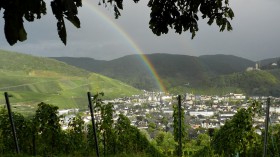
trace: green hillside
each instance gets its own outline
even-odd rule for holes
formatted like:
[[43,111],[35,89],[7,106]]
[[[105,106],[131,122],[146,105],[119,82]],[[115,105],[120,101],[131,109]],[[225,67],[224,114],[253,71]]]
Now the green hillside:
[[[226,94],[230,92],[234,92],[238,93],[240,92],[252,95],[271,95],[276,96],[280,95],[279,87],[280,85],[280,69],[245,72],[247,68],[255,66],[255,62],[240,57],[229,55],[206,55],[198,57],[183,55],[159,54],[150,54],[146,56],[155,68],[164,84],[171,93],[178,93],[191,92],[199,94]],[[78,67],[120,80],[140,89],[154,90],[157,88],[155,84],[154,80],[139,55],[131,55],[109,61],[102,61],[89,58],[72,58],[68,57],[54,58],[56,59]]]
[[[224,75],[216,77],[211,80],[210,87],[215,88],[223,89],[224,88],[235,88],[235,90],[238,90],[244,93],[251,95],[280,96],[280,82],[279,78],[275,75],[268,71],[256,70],[254,71],[250,71],[239,73],[235,73],[228,75]],[[279,74],[279,69],[278,72]]]
[[[100,61],[87,59],[83,58],[54,58],[59,60],[75,66],[95,72],[121,81],[140,89],[153,90],[157,89],[156,83],[147,66],[143,61],[139,55],[130,55],[121,58],[109,61]],[[151,55],[147,55],[147,57],[150,61],[158,73],[161,79],[164,83],[167,88],[174,86],[181,85],[191,81],[193,82],[199,80],[195,77],[201,76],[201,79],[204,79],[204,74],[202,66],[204,66],[197,62],[197,58],[164,54],[155,54]],[[84,65],[84,61],[87,61],[88,65]],[[187,69],[194,69],[191,71],[185,70]],[[177,62],[179,64],[173,64]]]
[[[15,52],[11,52],[2,50],[0,50],[0,70],[18,71],[27,73],[31,73],[34,71],[39,72],[49,72],[61,74],[68,76],[81,76],[85,77],[89,75],[91,73],[90,72],[80,69],[76,67],[67,65],[66,63],[51,59],[43,57],[36,57],[29,55],[19,53]],[[45,74],[48,75],[47,73]]]
[[209,71],[215,75],[221,75],[230,74],[236,72],[243,72],[248,67],[254,66],[256,64],[252,61],[239,57],[231,55],[226,55],[220,54],[218,55],[207,55],[199,56],[200,61],[202,61],[206,66]]
[[[150,54],[146,56],[151,63],[152,64],[167,88],[167,89],[171,89],[177,86],[183,86],[189,83],[194,87],[199,87],[206,84],[209,79],[214,76],[228,74],[235,72],[239,72],[243,71],[248,67],[254,65],[254,62],[246,59],[234,56],[228,55],[213,55],[197,57],[193,56],[182,55],[160,54]],[[64,57],[54,58],[56,59],[81,68],[108,76],[108,77],[117,79],[127,83],[137,88],[142,89],[153,90],[157,88],[156,84],[149,71],[147,67],[139,55],[131,55],[108,61],[103,61],[87,58],[76,58]]]
[[[279,64],[280,60],[280,57],[275,57],[277,58],[272,58],[264,59],[257,62],[260,64],[260,67],[265,67],[271,64],[272,63],[277,63],[278,62]],[[278,66],[279,68],[279,65]]]
[[[13,52],[0,51],[0,90],[2,93],[7,92],[13,96],[9,99],[16,110],[22,110],[29,111],[40,102],[44,102],[59,106],[61,108],[87,108],[87,91],[91,91],[93,94],[97,92],[105,92],[105,98],[113,98],[132,95],[140,92],[140,91],[119,81],[94,73],[83,70],[52,59],[31,56]],[[0,99],[0,104],[5,104],[4,95]]]

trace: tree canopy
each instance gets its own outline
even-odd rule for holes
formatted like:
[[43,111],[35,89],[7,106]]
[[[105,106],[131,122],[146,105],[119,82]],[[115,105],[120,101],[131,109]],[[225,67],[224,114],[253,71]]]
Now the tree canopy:
[[[149,27],[155,35],[167,34],[170,28],[175,30],[175,32],[180,34],[186,31],[190,31],[193,39],[199,29],[198,25],[199,15],[203,19],[208,19],[208,24],[211,25],[214,21],[221,31],[228,30],[228,31],[233,30],[229,20],[235,16],[232,10],[229,6],[229,0],[149,0],[148,5],[151,9]],[[27,33],[23,25],[24,19],[29,22],[39,19],[47,13],[46,4],[44,0],[0,0],[0,10],[4,10],[3,12],[4,16],[3,17],[5,21],[4,28],[5,36],[7,41],[10,45],[14,45],[18,41],[23,41],[27,39]],[[66,45],[67,41],[67,34],[64,20],[68,19],[75,27],[80,28],[80,21],[78,17],[78,7],[82,7],[82,0],[52,0],[50,3],[53,13],[57,20],[57,28],[58,34],[63,43]],[[121,15],[120,10],[123,10],[123,0],[99,0],[99,5],[106,7],[112,7],[114,10],[115,18],[117,18]],[[140,0],[132,0],[136,3]]]

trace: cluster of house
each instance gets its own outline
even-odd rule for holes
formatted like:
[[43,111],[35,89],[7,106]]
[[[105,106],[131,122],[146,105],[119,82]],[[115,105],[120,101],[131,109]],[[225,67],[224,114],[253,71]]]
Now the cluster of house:
[[[185,116],[185,124],[190,125],[192,129],[202,128],[206,129],[211,128],[218,128],[224,125],[226,120],[232,118],[239,108],[246,108],[250,105],[251,101],[256,100],[262,103],[263,110],[266,108],[267,97],[261,97],[257,96],[253,97],[247,97],[242,94],[237,94],[231,93],[224,96],[215,96],[195,95],[187,93],[182,97],[182,104]],[[122,98],[104,101],[104,103],[113,103],[115,112],[113,120],[117,120],[119,114],[123,114],[129,118],[132,124],[140,129],[149,129],[151,126],[168,131],[172,131],[173,117],[173,106],[178,104],[177,96],[168,95],[161,92],[147,92],[145,91],[143,95],[135,95],[131,97]],[[271,98],[270,115],[270,123],[280,123],[280,98]],[[263,115],[254,119],[255,125],[264,126],[265,115]],[[83,116],[85,123],[89,122],[91,118],[88,110]],[[77,110],[71,110],[68,118],[69,120],[73,112],[77,112]],[[97,121],[100,114],[99,113],[95,113]],[[60,114],[68,111],[59,111]]]

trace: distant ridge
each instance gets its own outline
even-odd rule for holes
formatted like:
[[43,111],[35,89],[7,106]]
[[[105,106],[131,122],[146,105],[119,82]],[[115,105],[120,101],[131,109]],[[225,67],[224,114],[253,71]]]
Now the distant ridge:
[[280,57],[276,57],[278,58],[270,58],[262,60],[261,60],[257,62],[262,70],[263,70],[279,69],[280,67]]
[[[105,64],[106,64],[107,61],[101,60],[96,60],[92,58],[82,57],[76,57],[78,58],[72,57],[49,57],[56,60],[61,61],[70,65],[72,65],[76,67],[90,71],[92,71],[92,67],[94,67],[98,70],[95,71],[100,71],[100,68]],[[71,63],[73,64],[68,64]]]
[[261,66],[267,66],[269,64],[276,62],[280,60],[280,57],[275,57],[277,58],[270,58],[257,61],[260,65]]
[[252,61],[247,59],[231,55],[228,55],[218,54],[216,55],[207,55],[199,56],[199,57],[202,61],[209,69],[211,71],[218,75],[223,74],[230,74],[234,72],[241,72],[245,70],[246,70],[247,67],[254,66],[255,62]]
[[[192,86],[196,87],[201,85],[211,78],[218,75],[222,75],[245,71],[247,67],[254,66],[254,62],[244,58],[238,57],[231,55],[206,55],[198,57],[185,55],[163,54],[149,54],[145,56],[151,61],[154,66],[160,77],[168,88],[184,85],[188,82],[192,84]],[[87,58],[58,57],[54,57],[54,59],[65,62],[68,64],[107,76],[113,78],[120,80],[140,89],[152,89],[156,88],[156,87],[151,77],[139,59],[137,55],[131,55],[108,61],[103,61]]]
[[8,51],[0,50],[0,69],[3,70],[15,71],[28,72],[36,70],[41,70],[50,71],[62,74],[69,76],[85,76],[89,75],[90,72],[83,69],[77,68],[76,66],[72,66],[56,60],[44,57],[37,57],[30,55],[20,53],[16,52],[12,52]]

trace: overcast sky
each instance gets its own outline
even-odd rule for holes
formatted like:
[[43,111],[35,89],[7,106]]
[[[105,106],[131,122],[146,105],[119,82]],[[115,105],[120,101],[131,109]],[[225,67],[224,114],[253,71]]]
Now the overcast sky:
[[[68,42],[66,47],[60,40],[56,31],[56,21],[50,9],[48,9],[48,15],[42,17],[42,19],[31,23],[25,22],[25,27],[28,34],[28,40],[24,42],[19,42],[13,46],[9,46],[4,36],[4,19],[0,20],[1,25],[0,48],[2,49],[26,53],[41,56],[61,56],[84,57],[89,57],[106,60],[114,59],[125,55],[138,53],[132,43],[134,43],[145,53],[161,53],[180,54],[198,56],[208,54],[230,54],[242,57],[256,61],[257,60],[275,57],[280,57],[280,15],[279,17],[280,4],[280,0],[230,0],[230,4],[235,14],[235,18],[232,21],[233,31],[229,32],[220,32],[216,25],[208,26],[204,20],[199,22],[199,31],[196,36],[195,39],[191,40],[191,35],[188,31],[180,35],[174,33],[174,30],[170,30],[168,35],[157,36],[153,34],[148,25],[150,10],[146,5],[148,0],[142,0],[137,4],[125,1],[124,4],[124,9],[120,18],[115,21],[112,9],[105,9],[101,6],[95,6],[104,14],[111,19],[106,19],[91,8],[88,3],[97,5],[99,0],[87,0],[87,3],[83,2],[83,7],[79,9],[79,17],[81,21],[81,28],[77,29],[68,22],[67,23]],[[122,29],[129,37],[132,41],[127,38],[119,29]],[[113,21],[113,24],[107,21]],[[116,26],[120,27],[117,30]]]

